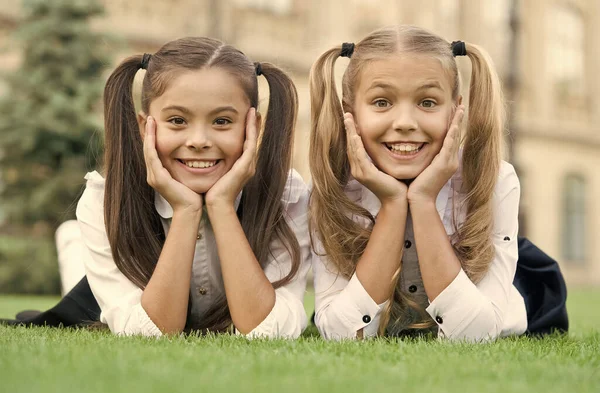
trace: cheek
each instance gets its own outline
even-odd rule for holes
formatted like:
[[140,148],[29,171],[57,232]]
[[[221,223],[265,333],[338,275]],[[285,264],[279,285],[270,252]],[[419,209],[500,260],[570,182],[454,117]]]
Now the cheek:
[[161,130],[159,127],[156,134],[156,143],[155,147],[158,154],[159,158],[163,164],[167,163],[168,159],[175,148],[177,144],[176,138],[175,138],[166,130]]
[[372,114],[358,114],[356,120],[356,125],[357,131],[360,135],[363,140],[363,143],[376,143],[379,137],[388,129],[388,122],[383,115],[375,116]]
[[420,122],[421,126],[426,132],[432,143],[436,148],[440,149],[443,142],[447,133],[449,123],[448,122],[448,118],[446,114],[442,113],[433,116],[428,116]]
[[237,160],[241,156],[243,152],[243,147],[245,139],[245,135],[243,131],[235,131],[231,130],[233,131],[222,135],[221,136],[219,143],[223,152],[228,160],[233,161]]

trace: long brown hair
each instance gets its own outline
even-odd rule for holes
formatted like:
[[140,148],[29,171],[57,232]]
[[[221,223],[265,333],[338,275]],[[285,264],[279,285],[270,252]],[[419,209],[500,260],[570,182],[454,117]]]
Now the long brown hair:
[[[432,56],[439,60],[452,82],[452,96],[456,103],[460,94],[460,81],[457,64],[453,56],[450,43],[426,30],[412,26],[394,26],[380,29],[372,33],[356,45],[342,81],[343,98],[341,103],[335,87],[334,65],[341,52],[341,45],[326,51],[314,64],[310,72],[311,122],[310,166],[313,182],[311,198],[311,233],[318,233],[327,257],[344,277],[351,277],[365,249],[375,220],[369,212],[349,199],[343,191],[351,175],[346,149],[346,135],[343,123],[343,111],[352,111],[355,92],[363,68],[368,61],[398,53],[409,54],[419,53]],[[466,48],[472,67],[469,102],[469,114],[463,140],[462,169],[463,184],[460,190],[452,190],[463,195],[466,206],[466,218],[453,235],[452,244],[463,268],[473,282],[477,282],[486,274],[494,255],[492,236],[492,198],[501,160],[501,144],[504,125],[504,107],[500,83],[489,56],[479,47],[467,43]],[[390,297],[391,301],[381,320],[380,333],[395,331],[394,327],[424,328],[432,325],[424,310],[401,291],[398,282],[400,271],[392,278],[396,288]],[[359,217],[371,223],[366,229],[353,219]]]
[[[152,275],[165,240],[165,235],[154,205],[154,190],[146,183],[146,169],[142,148],[143,142],[138,129],[132,94],[133,80],[141,66],[142,54],[126,58],[108,78],[104,93],[105,137],[104,169],[106,177],[104,204],[105,224],[114,261],[121,272],[138,287],[144,289]],[[290,282],[297,272],[300,264],[299,244],[293,232],[284,219],[281,198],[288,178],[291,162],[293,136],[297,112],[297,93],[293,82],[282,70],[269,63],[261,63],[261,70],[268,83],[270,92],[269,104],[257,154],[256,174],[245,186],[243,191],[241,224],[256,257],[264,268],[268,260],[271,241],[276,237],[285,244],[291,256],[292,267],[288,275],[272,284],[276,288]],[[258,106],[258,85],[255,65],[240,51],[215,39],[192,37],[169,42],[151,56],[142,85],[142,110],[147,113],[151,102],[163,93],[174,76],[184,70],[197,70],[210,67],[218,67],[236,76],[253,108]],[[216,303],[199,324],[188,328],[221,332],[232,323],[226,301],[224,297]]]

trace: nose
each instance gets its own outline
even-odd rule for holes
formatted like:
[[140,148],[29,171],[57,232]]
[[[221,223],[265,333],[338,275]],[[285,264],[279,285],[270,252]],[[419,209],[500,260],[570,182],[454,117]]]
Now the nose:
[[206,149],[210,148],[213,144],[208,131],[202,127],[197,127],[189,130],[186,141],[186,147],[192,150],[199,150]]
[[415,131],[417,128],[417,122],[415,116],[414,109],[412,105],[404,105],[397,107],[394,119],[393,126],[394,130],[399,131],[407,132],[408,131]]

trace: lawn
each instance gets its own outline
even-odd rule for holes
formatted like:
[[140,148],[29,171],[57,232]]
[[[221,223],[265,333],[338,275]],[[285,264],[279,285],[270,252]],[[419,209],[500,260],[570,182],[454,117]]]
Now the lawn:
[[[524,338],[503,339],[491,344],[477,345],[419,340],[393,340],[381,339],[358,342],[325,342],[314,335],[314,328],[298,341],[262,340],[250,341],[239,337],[225,336],[150,339],[139,337],[116,337],[107,333],[83,330],[74,331],[38,328],[34,329],[0,327],[0,392],[163,392],[167,391],[198,392],[412,392],[600,392],[600,290],[580,290],[571,290],[569,297],[569,310],[572,323],[572,333],[566,337],[550,337],[543,340]],[[0,297],[0,317],[10,317],[23,308],[45,308],[55,299],[8,297]],[[307,302],[307,312],[311,311],[312,296]]]

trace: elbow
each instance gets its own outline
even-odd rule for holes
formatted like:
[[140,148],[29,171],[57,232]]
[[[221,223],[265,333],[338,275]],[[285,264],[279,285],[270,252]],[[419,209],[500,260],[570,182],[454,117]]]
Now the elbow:
[[452,341],[462,341],[476,343],[482,343],[494,341],[501,335],[503,323],[502,315],[497,312],[492,304],[486,304],[461,326],[460,326],[451,333],[445,336],[448,339]]
[[249,338],[286,339],[295,339],[299,337],[307,326],[307,319],[303,304],[299,301],[295,299],[285,299],[278,299],[268,315],[261,320],[253,324],[255,326],[238,326],[234,321],[237,331],[241,334]]
[[316,312],[315,317],[315,324],[321,336],[325,340],[330,341],[353,340],[357,338],[356,331],[345,327],[349,323],[342,323],[338,316],[334,315],[330,315],[328,306],[327,307]]

